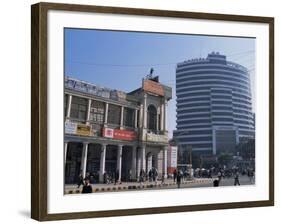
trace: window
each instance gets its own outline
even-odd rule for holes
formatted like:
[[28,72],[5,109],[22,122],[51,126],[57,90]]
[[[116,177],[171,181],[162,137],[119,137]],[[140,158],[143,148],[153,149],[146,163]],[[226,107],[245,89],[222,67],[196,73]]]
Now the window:
[[104,121],[105,108],[105,104],[102,102],[96,101],[92,101],[91,107],[90,110],[90,121],[92,121],[96,123],[102,124]]
[[109,104],[108,109],[108,123],[113,124],[119,125],[120,123],[121,107],[116,105]]
[[135,121],[134,117],[135,113],[134,114],[134,109],[128,108],[124,108],[124,120],[123,125],[129,127],[134,127],[134,119]]
[[157,109],[152,105],[151,104],[148,108],[148,128],[151,132],[152,131],[156,132],[157,130]]
[[73,96],[72,98],[71,111],[70,117],[76,119],[85,121],[86,119],[87,110],[88,100],[80,97]]

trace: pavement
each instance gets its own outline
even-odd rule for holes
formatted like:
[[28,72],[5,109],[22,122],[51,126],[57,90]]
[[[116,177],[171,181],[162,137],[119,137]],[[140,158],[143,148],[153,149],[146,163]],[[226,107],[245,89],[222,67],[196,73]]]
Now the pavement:
[[[168,179],[163,183],[160,182],[162,181],[152,182],[147,181],[142,184],[138,182],[123,182],[120,184],[92,184],[93,193],[104,192],[127,191],[142,190],[165,189],[174,189],[178,188],[177,184],[172,179]],[[213,187],[213,181],[218,178],[195,178],[191,180],[186,180],[181,182],[180,188],[190,188],[209,187]],[[82,185],[78,189],[76,184],[74,185],[65,185],[65,194],[79,194],[82,190]],[[223,178],[220,182],[219,186],[234,186],[234,178]],[[241,185],[241,186],[246,185],[254,185],[247,176],[240,176],[239,180]]]
[[[147,181],[140,184],[140,182],[123,182],[120,184],[92,184],[93,193],[94,192],[123,191],[134,190],[138,190],[143,189],[141,190],[156,189],[168,189],[177,188],[177,184],[172,180],[174,179],[168,179],[163,183],[160,182],[162,181],[152,182]],[[213,181],[217,178],[195,178],[191,180],[186,180],[182,181],[181,186],[182,187],[186,187],[190,185],[202,184],[204,185],[209,184],[213,185]],[[74,185],[65,185],[65,194],[74,194],[81,193],[82,189],[82,185],[78,189],[76,184]]]

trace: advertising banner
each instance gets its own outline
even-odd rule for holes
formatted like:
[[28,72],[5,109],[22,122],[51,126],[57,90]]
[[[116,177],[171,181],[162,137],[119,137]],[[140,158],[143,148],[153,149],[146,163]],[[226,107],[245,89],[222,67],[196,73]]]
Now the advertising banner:
[[103,131],[103,137],[111,138],[114,139],[123,140],[132,141],[136,139],[137,137],[136,132],[127,130],[114,129],[108,128],[104,128]]

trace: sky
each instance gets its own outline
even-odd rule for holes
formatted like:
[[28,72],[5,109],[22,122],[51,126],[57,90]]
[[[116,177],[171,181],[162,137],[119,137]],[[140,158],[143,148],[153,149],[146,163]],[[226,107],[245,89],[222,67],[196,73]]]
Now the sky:
[[173,97],[168,104],[168,126],[169,136],[172,137],[172,133],[176,126],[176,106],[175,83],[175,76],[176,64],[183,61],[195,58],[206,58],[208,54],[214,51],[227,56],[227,60],[238,63],[246,67],[250,72],[251,84],[252,92],[253,110],[255,110],[255,38],[249,38],[228,37],[214,36],[204,36],[185,34],[171,34],[136,32],[114,31],[87,29],[77,29],[65,28],[64,35],[64,41],[65,48],[64,53],[65,71],[65,75],[89,82],[101,86],[128,92],[141,87],[141,82],[153,67],[154,71],[154,75],[159,75],[160,82],[171,87],[173,92]]

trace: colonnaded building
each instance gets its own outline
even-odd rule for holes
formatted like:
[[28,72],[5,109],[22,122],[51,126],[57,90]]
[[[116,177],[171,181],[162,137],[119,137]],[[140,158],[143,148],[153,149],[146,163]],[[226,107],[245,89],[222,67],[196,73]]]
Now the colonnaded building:
[[96,182],[103,182],[105,172],[110,175],[119,172],[119,180],[126,181],[133,180],[137,180],[142,168],[146,173],[153,167],[158,170],[159,178],[163,175],[167,178],[167,163],[168,133],[166,124],[167,110],[167,102],[172,98],[172,89],[160,83],[158,77],[143,79],[141,87],[129,93],[105,88],[69,77],[65,77],[65,98],[64,102],[65,120],[65,183],[68,184],[76,183],[80,172],[85,177],[86,173],[90,173],[97,177]]
[[243,139],[254,138],[255,134],[254,125],[254,118],[252,108],[252,102],[249,71],[246,68],[236,63],[227,60],[225,55],[213,52],[209,54],[207,58],[194,59],[182,62],[177,64],[176,73],[177,118],[177,129],[174,133],[175,138],[177,139],[182,149],[186,146],[192,147],[192,153],[203,155],[217,155],[223,152],[233,152],[237,144]]

